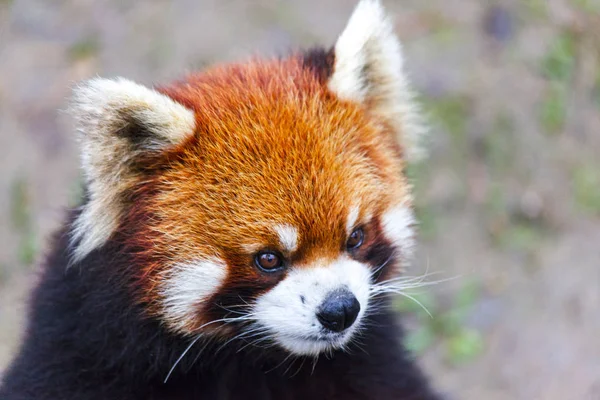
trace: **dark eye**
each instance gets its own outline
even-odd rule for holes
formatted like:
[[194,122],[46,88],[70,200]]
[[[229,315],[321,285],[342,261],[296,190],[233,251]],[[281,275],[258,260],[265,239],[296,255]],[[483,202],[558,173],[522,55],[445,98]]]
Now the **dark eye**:
[[358,248],[363,244],[364,238],[364,233],[362,228],[357,228],[352,232],[348,238],[346,245],[348,250],[353,250]]
[[257,254],[255,258],[255,264],[262,270],[269,272],[273,272],[280,269],[284,266],[282,259],[277,253],[273,252],[262,252]]

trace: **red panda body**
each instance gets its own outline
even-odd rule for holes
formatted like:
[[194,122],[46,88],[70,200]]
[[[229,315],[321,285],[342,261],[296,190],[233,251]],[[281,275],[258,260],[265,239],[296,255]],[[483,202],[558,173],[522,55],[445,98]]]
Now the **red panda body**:
[[28,330],[21,349],[0,387],[2,400],[33,399],[438,399],[401,344],[401,334],[388,307],[387,293],[398,290],[395,278],[412,254],[411,192],[404,173],[407,156],[413,153],[416,118],[401,68],[399,46],[378,2],[363,0],[332,51],[316,50],[276,60],[259,60],[214,68],[152,90],[125,80],[94,79],[76,89],[73,110],[82,139],[82,163],[86,178],[86,196],[80,209],[73,213],[57,239],[32,301]]
[[[115,287],[106,273],[119,273],[119,279],[127,279],[120,270],[131,260],[123,258],[117,262],[106,254],[92,254],[86,264],[93,272],[84,277],[71,268],[65,275],[63,263],[68,262],[68,253],[58,252],[50,257],[42,282],[33,299],[33,310],[27,341],[8,373],[0,390],[0,398],[8,400],[108,400],[186,400],[213,399],[217,400],[310,399],[336,400],[359,399],[437,399],[411,357],[400,347],[401,334],[389,313],[376,314],[371,320],[372,330],[346,352],[338,352],[315,362],[312,358],[289,360],[284,352],[249,346],[244,342],[232,342],[223,348],[223,341],[203,344],[187,353],[164,383],[171,367],[190,344],[170,333],[154,321],[140,318],[141,309],[132,305],[127,290]],[[65,236],[55,244],[66,246]],[[120,251],[111,244],[106,250]]]

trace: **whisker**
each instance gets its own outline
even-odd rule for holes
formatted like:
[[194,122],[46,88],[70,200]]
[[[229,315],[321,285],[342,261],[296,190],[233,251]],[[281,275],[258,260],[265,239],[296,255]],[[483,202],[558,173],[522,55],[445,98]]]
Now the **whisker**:
[[[193,346],[203,335],[200,333],[189,345],[183,352],[175,362],[169,371],[163,383],[166,383],[174,370],[179,363],[183,358],[189,351]],[[228,318],[223,318],[211,321],[200,326],[197,330],[199,330],[209,325],[220,322],[230,323],[232,322],[248,320],[250,317],[242,316],[244,317]]]
[[202,335],[200,333],[190,344],[184,351],[176,361],[171,368],[168,373],[163,383],[166,383],[175,368],[181,360],[198,340],[200,339]]
[[433,318],[432,314],[429,311],[423,304],[414,297],[401,291],[396,291],[398,292],[394,292],[404,297],[408,298],[414,302],[418,305],[428,314],[430,318]]
[[[393,282],[422,282],[425,278],[443,273],[442,271],[438,271],[434,272],[427,272],[421,275],[417,276],[402,276],[393,278],[383,281],[374,284],[374,286],[380,285],[384,285]],[[444,280],[455,279],[461,276],[455,276],[457,277],[447,278]]]
[[[272,338],[267,335],[267,336],[260,337],[259,339],[252,341],[249,342],[242,347],[237,351],[238,353],[242,351],[246,348],[250,346],[252,346],[261,347],[256,345],[259,345],[257,344],[271,339]],[[266,348],[273,347],[271,346],[273,345],[265,347],[263,348]]]
[[302,360],[302,362],[296,371],[289,377],[292,378],[298,374],[301,370],[304,365],[305,361],[306,361],[306,357],[303,357]]
[[311,376],[313,375],[318,361],[319,359],[319,357],[318,356],[314,356],[313,359],[312,369],[311,372]]
[[204,344],[201,349],[199,349],[194,359],[190,365],[190,369],[194,365],[200,356],[204,351],[209,344],[211,340],[207,340]]
[[248,339],[255,337],[262,334],[262,333],[266,332],[266,328],[264,328],[259,326],[255,328],[243,331],[237,335],[236,335],[228,340],[222,345],[219,348],[216,352],[217,353],[227,346],[227,345],[235,340],[239,340]]
[[277,369],[287,361],[292,355],[292,353],[291,352],[288,356],[283,359],[283,361],[282,361],[274,367],[266,371],[265,370],[265,374],[269,373]]
[[[296,360],[297,358],[294,357],[291,361],[290,364],[286,369],[283,374],[284,376],[287,375],[288,372]],[[290,355],[292,355],[291,352]]]
[[378,272],[379,272],[391,261],[394,256],[394,254],[391,254],[386,260],[371,273],[371,278],[374,278]]

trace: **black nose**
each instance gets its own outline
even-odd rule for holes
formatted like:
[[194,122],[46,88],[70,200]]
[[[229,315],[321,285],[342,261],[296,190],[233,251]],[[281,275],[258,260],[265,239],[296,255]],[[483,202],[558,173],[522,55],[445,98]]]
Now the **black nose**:
[[360,310],[360,304],[354,295],[348,289],[341,289],[330,293],[321,305],[317,313],[317,318],[325,328],[335,332],[340,332],[350,327],[355,321]]

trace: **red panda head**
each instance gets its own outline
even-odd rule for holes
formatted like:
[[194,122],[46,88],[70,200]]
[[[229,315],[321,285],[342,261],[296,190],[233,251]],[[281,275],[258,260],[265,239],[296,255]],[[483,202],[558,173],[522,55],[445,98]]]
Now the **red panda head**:
[[79,262],[111,240],[121,240],[126,251],[134,255],[135,284],[131,294],[144,306],[149,317],[159,319],[172,332],[185,336],[206,335],[227,340],[258,335],[294,354],[311,355],[344,346],[363,325],[382,280],[391,277],[410,256],[412,245],[411,191],[403,174],[407,157],[415,154],[419,128],[402,68],[400,46],[378,1],[362,0],[332,50],[297,54],[285,59],[266,60],[216,67],[167,86],[150,89],[125,80],[94,79],[76,88],[73,112],[81,134],[83,161],[89,197],[75,222],[73,233],[74,261]]

